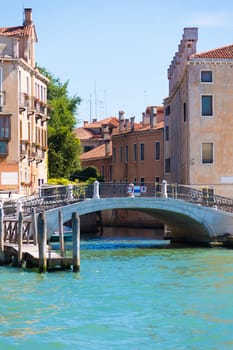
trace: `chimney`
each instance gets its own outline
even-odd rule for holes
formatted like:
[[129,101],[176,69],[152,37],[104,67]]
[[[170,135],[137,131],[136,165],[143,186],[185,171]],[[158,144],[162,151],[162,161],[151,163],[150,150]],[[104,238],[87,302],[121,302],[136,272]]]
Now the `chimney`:
[[109,136],[109,125],[107,124],[103,124],[102,127],[103,132],[103,136],[104,140],[107,140]]
[[146,114],[144,111],[142,114],[142,124],[145,125],[146,125],[146,121],[147,117],[146,119]]
[[128,131],[129,129],[129,119],[125,119],[125,131]]
[[150,127],[152,128],[156,126],[157,122],[157,108],[154,106],[152,106],[150,112]]
[[130,118],[130,131],[133,132],[134,132],[134,126],[135,116],[134,116]]
[[32,9],[30,8],[25,8],[24,11],[24,21],[23,25],[28,26],[26,25],[31,25],[33,23],[32,20]]
[[105,141],[105,156],[109,155],[110,153],[110,140],[108,139],[106,140]]
[[119,132],[123,132],[124,130],[124,111],[119,111]]
[[84,120],[84,122],[83,126],[86,127],[88,125],[88,121]]

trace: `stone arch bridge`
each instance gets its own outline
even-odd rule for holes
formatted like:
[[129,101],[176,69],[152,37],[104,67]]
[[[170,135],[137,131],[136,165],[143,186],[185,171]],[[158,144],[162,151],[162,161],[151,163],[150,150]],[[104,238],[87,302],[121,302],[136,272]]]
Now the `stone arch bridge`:
[[209,244],[210,242],[221,241],[227,234],[233,234],[233,214],[220,210],[214,207],[208,207],[198,204],[191,203],[184,200],[164,197],[160,198],[142,197],[113,197],[111,198],[97,198],[87,199],[76,203],[70,204],[57,208],[51,209],[46,212],[48,235],[58,229],[58,211],[62,210],[64,223],[70,219],[73,212],[77,212],[79,216],[99,211],[114,209],[124,209],[135,210],[149,213],[163,223],[168,225],[171,230],[174,241],[188,242],[198,244]]

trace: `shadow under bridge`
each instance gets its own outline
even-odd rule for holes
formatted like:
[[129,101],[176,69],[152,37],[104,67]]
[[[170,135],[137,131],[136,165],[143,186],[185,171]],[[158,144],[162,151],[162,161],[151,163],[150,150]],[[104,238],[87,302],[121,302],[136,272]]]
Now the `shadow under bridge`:
[[77,212],[79,216],[93,212],[114,209],[124,209],[141,211],[149,213],[165,224],[167,224],[171,230],[174,241],[207,244],[213,241],[218,241],[226,234],[233,233],[233,215],[223,211],[187,202],[179,199],[165,198],[152,198],[148,197],[138,198],[121,197],[119,198],[109,198],[87,199],[80,202],[49,210],[46,212],[48,236],[58,229],[58,211],[61,210],[63,215],[63,221],[66,222],[70,220],[73,212]]

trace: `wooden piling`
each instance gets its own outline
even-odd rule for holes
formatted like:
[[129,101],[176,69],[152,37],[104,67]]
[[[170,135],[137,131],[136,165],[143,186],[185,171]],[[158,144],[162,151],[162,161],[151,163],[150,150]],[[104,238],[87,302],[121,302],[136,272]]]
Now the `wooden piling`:
[[31,219],[32,223],[33,242],[34,243],[32,244],[37,245],[38,241],[38,237],[37,222],[36,213],[36,209],[34,206],[32,209]]
[[73,272],[79,272],[80,270],[80,220],[79,215],[75,212],[73,212],[72,215],[72,232],[73,250]]
[[0,204],[0,265],[3,265],[5,260],[4,253],[4,222],[3,224],[4,215],[3,206],[1,202]]
[[42,273],[46,272],[47,268],[46,246],[47,242],[47,234],[46,219],[46,215],[44,210],[43,212],[39,214],[38,219],[38,234],[39,254],[39,272]]
[[22,252],[23,236],[23,217],[21,209],[18,214],[18,236],[17,234],[18,242],[18,259],[17,264],[18,262],[18,267],[21,267],[22,265]]
[[65,256],[65,252],[64,235],[63,219],[63,215],[62,210],[59,210],[58,214],[59,226],[59,239],[60,249],[60,253],[61,257],[64,257]]

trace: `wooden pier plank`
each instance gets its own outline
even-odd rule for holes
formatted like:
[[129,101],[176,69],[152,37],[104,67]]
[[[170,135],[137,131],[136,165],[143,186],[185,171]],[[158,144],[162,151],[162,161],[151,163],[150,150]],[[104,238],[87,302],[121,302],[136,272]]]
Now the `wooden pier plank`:
[[[59,254],[56,252],[51,250],[49,246],[46,246],[46,256],[48,267],[48,269],[61,268],[70,268],[72,264],[72,258],[67,257],[63,257]],[[22,247],[22,260],[25,260],[30,266],[37,267],[39,266],[39,252],[38,245],[30,244],[23,244]],[[9,263],[11,256],[16,257],[18,256],[18,244],[12,243],[5,243],[4,246],[4,250],[7,257],[6,259]]]

